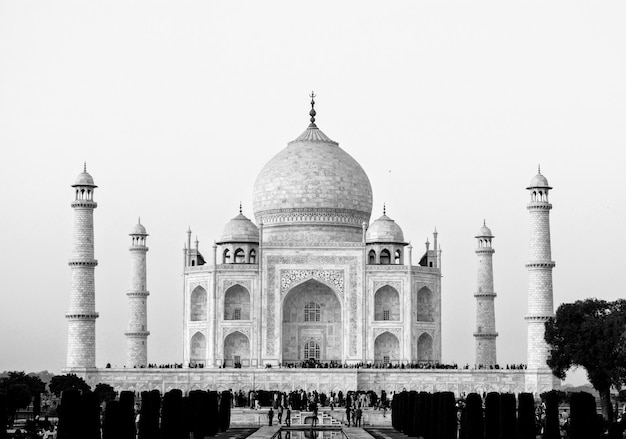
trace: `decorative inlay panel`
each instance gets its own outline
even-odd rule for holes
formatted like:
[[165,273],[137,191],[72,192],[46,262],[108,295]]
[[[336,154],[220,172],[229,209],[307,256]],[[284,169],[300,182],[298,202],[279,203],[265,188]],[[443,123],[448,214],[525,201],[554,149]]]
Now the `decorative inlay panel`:
[[344,275],[343,270],[331,270],[309,269],[288,269],[286,270],[280,270],[281,286],[281,298],[290,290],[291,286],[297,284],[306,279],[314,278],[322,280],[329,284],[333,285],[343,300],[344,292]]
[[200,282],[191,282],[189,285],[189,290],[190,292],[194,290],[197,286],[201,286],[203,288],[208,291],[207,281],[202,281]]
[[394,335],[395,335],[400,341],[402,332],[402,328],[397,327],[395,328],[374,328],[373,330],[374,340],[380,335],[383,333],[388,332]]
[[399,294],[401,291],[401,285],[403,284],[399,281],[374,281],[373,284],[373,291],[375,292],[377,291],[381,288],[387,285],[393,287]]
[[251,287],[251,281],[249,280],[235,280],[227,279],[223,281],[223,291],[225,291],[232,286],[237,284],[242,286],[248,290],[250,293]]
[[247,336],[250,341],[250,327],[224,327],[223,329],[223,333],[222,340],[225,340],[228,335],[234,332],[239,332]]

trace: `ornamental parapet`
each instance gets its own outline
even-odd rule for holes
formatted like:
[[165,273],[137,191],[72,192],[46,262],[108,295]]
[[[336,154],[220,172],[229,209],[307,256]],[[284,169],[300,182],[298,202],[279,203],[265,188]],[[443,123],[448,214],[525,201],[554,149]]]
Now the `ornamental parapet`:
[[93,320],[99,317],[99,314],[96,312],[92,313],[68,313],[64,316],[69,320]]
[[555,266],[555,262],[553,261],[539,262],[541,261],[533,261],[535,262],[530,262],[525,265],[526,268],[554,268]]
[[480,247],[475,250],[475,253],[480,254],[491,254],[495,253],[495,249],[488,247]]
[[217,267],[218,270],[231,270],[252,271],[258,271],[258,264],[218,264]]
[[264,227],[268,227],[293,223],[308,224],[312,223],[335,224],[344,224],[353,226],[362,227],[362,223],[368,220],[369,216],[360,211],[349,209],[327,208],[290,208],[288,209],[276,209],[258,212],[255,215]]
[[322,247],[330,249],[335,248],[362,248],[366,246],[361,242],[339,242],[317,241],[277,241],[273,240],[273,241],[263,243],[263,249],[282,248],[288,247],[291,248],[299,248]]
[[74,208],[90,208],[92,209],[97,207],[97,203],[94,201],[82,200],[78,200],[71,203],[71,207]]
[[85,260],[79,259],[71,259],[68,261],[68,265],[72,267],[73,266],[94,267],[98,265],[98,261],[94,259]]

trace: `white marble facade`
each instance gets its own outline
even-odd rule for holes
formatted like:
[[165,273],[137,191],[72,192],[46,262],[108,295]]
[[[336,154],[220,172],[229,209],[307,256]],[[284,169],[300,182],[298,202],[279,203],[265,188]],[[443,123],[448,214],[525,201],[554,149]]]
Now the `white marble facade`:
[[438,362],[441,358],[441,301],[439,252],[435,233],[433,245],[420,252],[418,264],[412,265],[411,248],[405,240],[401,228],[383,212],[381,217],[370,223],[372,208],[372,190],[367,175],[356,161],[318,129],[313,121],[306,131],[268,162],[257,177],[253,194],[255,224],[241,212],[227,224],[213,248],[200,250],[197,243],[193,248],[189,233],[185,250],[184,291],[184,364],[211,368],[223,366],[260,367],[300,363],[306,360],[347,364],[365,363]]

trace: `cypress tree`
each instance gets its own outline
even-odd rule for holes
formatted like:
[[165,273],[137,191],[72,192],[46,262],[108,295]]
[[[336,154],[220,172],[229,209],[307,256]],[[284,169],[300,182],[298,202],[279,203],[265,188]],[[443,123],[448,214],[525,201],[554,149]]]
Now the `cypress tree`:
[[398,409],[399,395],[395,392],[391,401],[391,419],[392,427],[397,431],[399,431],[398,424]]
[[61,404],[58,410],[59,420],[58,424],[57,437],[59,439],[78,439],[82,437],[80,411],[80,391],[73,389],[63,391],[61,399]]
[[143,391],[140,396],[141,400],[140,417],[138,428],[138,439],[158,439],[155,437],[150,436],[150,427],[151,421],[150,417],[152,413],[150,405],[151,403],[150,393],[148,391]]
[[518,399],[518,408],[517,439],[535,439],[536,435],[535,415],[534,398],[531,393],[520,393]]
[[429,413],[430,421],[429,429],[427,431],[427,435],[425,435],[425,439],[439,439],[440,433],[440,401],[441,395],[438,391],[432,394],[431,399],[430,409]]
[[440,419],[439,438],[444,439],[457,439],[457,414],[455,397],[453,392],[445,391],[447,392],[441,392],[439,414]]
[[134,400],[134,392],[130,391],[122,391],[119,398],[120,406],[120,439],[135,439],[136,435]]
[[4,394],[0,394],[0,439],[7,439],[8,435],[7,434],[7,423],[8,415],[7,396]]
[[91,391],[85,391],[81,396],[81,415],[80,413],[82,436],[85,439],[100,439],[101,436],[100,431],[100,407],[98,395]]
[[415,414],[417,407],[417,391],[409,391],[408,394],[407,405],[407,409],[406,424],[404,432],[407,436],[414,437],[416,436],[415,430],[416,424],[416,418]]
[[422,391],[418,393],[417,398],[416,421],[416,425],[415,432],[417,437],[424,436],[429,429],[429,421],[428,417],[430,413],[430,394]]
[[218,399],[218,395],[217,391],[208,391],[207,405],[207,409],[205,413],[207,424],[207,436],[214,436],[218,433],[219,429],[219,414]]
[[159,431],[161,415],[161,395],[159,390],[155,389],[149,392],[149,406],[150,414],[148,418],[149,420],[149,424],[147,428],[147,433],[148,435],[146,439],[158,439],[159,435]]
[[231,393],[228,391],[223,391],[221,395],[219,411],[219,431],[223,432],[227,431],[230,427],[231,409]]
[[179,389],[172,389],[164,395],[161,422],[161,439],[181,439],[185,438],[184,424],[182,405],[182,391]]
[[558,394],[554,389],[546,394],[545,399],[546,410],[545,415],[544,439],[560,439],[560,431],[558,415],[558,410],[559,398]]
[[517,421],[516,416],[516,399],[514,394],[508,393],[500,394],[500,412],[499,439],[511,439],[515,438]]
[[500,395],[496,392],[489,392],[486,397],[485,402],[485,439],[499,439],[500,410]]
[[463,424],[463,428],[464,434],[463,439],[484,439],[484,424],[482,404],[482,399],[478,393],[469,393],[466,399],[466,404],[464,409]]
[[106,402],[103,426],[103,432],[102,439],[117,439],[122,437],[122,420],[120,402],[116,400]]

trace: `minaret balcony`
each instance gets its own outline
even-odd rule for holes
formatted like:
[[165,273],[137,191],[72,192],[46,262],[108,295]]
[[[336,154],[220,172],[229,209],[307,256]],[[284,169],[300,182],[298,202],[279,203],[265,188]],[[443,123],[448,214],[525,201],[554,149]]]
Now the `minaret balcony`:
[[528,263],[524,266],[527,268],[551,268],[555,267],[555,262],[553,261],[549,261],[543,262],[545,261],[533,261]]
[[81,208],[79,207],[85,208],[89,208],[93,209],[97,207],[97,203],[95,201],[85,200],[76,200],[71,203],[71,207],[74,208]]
[[93,320],[99,317],[99,314],[96,312],[92,313],[67,313],[65,317],[69,320]]
[[72,259],[67,262],[70,267],[77,266],[90,267],[94,267],[98,265],[98,261],[94,259],[88,260],[76,259]]

